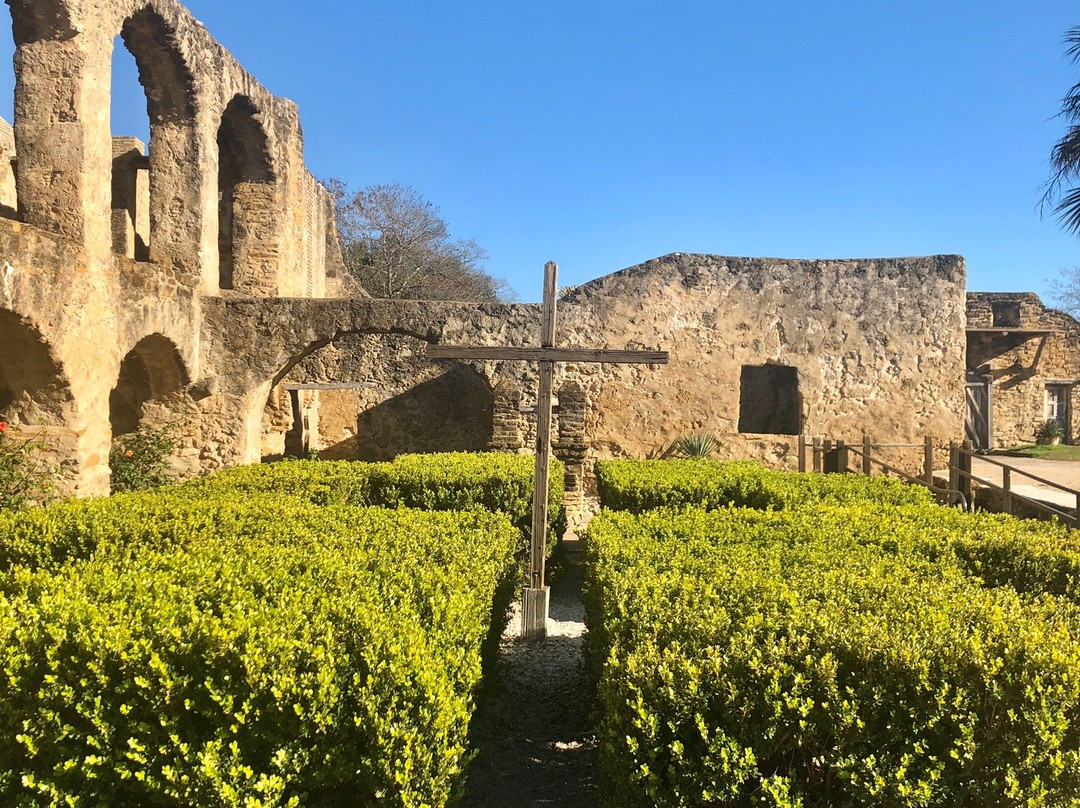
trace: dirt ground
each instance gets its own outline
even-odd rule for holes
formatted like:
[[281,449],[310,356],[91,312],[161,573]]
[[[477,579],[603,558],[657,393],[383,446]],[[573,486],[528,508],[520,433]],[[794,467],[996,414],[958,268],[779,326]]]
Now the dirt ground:
[[1080,462],[1063,461],[994,455],[988,458],[974,458],[972,462],[972,473],[979,478],[1000,486],[1003,479],[1003,469],[998,464],[1006,464],[1011,470],[1011,486],[1014,491],[1033,498],[1070,508],[1078,506],[1076,493],[1067,493],[1047,483],[1056,483],[1074,491],[1080,491]]

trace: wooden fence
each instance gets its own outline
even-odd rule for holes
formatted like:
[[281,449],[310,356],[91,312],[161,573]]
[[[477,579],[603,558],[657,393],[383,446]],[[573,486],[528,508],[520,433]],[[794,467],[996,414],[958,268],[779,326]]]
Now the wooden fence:
[[[930,489],[942,504],[958,505],[966,509],[973,509],[975,488],[980,487],[1001,493],[1002,512],[1011,514],[1023,509],[1045,516],[1055,517],[1074,527],[1080,527],[1080,492],[1050,480],[1009,466],[1001,461],[980,454],[980,461],[1002,468],[1001,485],[972,474],[972,459],[976,456],[970,441],[949,443],[948,483],[938,484],[934,474],[934,439],[927,435],[922,443],[909,444],[893,443],[874,443],[870,435],[863,435],[861,442],[849,443],[842,439],[835,440],[821,437],[809,438],[799,435],[799,470],[804,472],[833,473],[889,474]],[[1021,484],[1023,480],[1031,480],[1074,497],[1075,506],[1070,509],[1048,503],[1018,492],[1013,488],[1018,479]],[[908,449],[914,450],[922,448],[923,466],[921,475],[912,474],[886,461],[881,455],[883,450]]]

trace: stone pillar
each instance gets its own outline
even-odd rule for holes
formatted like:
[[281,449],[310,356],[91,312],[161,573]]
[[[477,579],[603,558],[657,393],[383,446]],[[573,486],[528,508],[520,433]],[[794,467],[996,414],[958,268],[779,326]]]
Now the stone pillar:
[[492,451],[517,452],[524,447],[524,433],[520,406],[522,393],[520,387],[511,379],[504,379],[495,387],[493,395],[492,436],[488,446]]
[[112,242],[114,252],[144,263],[149,260],[149,161],[145,154],[144,144],[135,137],[115,137],[113,142],[112,197]]
[[575,381],[567,381],[558,389],[559,408],[557,418],[558,437],[553,446],[554,453],[565,465],[564,500],[569,525],[576,526],[584,512],[586,443],[585,432],[585,423],[587,407],[587,395],[581,384]]
[[[108,130],[111,40],[81,32],[75,35],[74,29],[57,20],[58,31],[29,30],[26,20],[18,20],[16,31],[14,132],[17,152],[16,178],[20,218],[34,226],[65,237],[84,248],[90,260],[106,258],[110,250],[108,203],[111,156]],[[46,6],[50,3],[19,3],[12,13],[18,18],[35,6]]]

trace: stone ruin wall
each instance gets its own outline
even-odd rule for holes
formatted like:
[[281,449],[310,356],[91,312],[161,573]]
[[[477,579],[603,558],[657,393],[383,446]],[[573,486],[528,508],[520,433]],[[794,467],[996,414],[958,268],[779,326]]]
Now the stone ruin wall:
[[[968,293],[967,298],[968,326],[974,330],[968,337],[967,369],[975,378],[992,378],[992,447],[998,449],[1033,443],[1038,429],[1043,422],[1046,384],[1059,383],[1070,387],[1071,428],[1065,442],[1080,443],[1080,425],[1076,416],[1080,411],[1080,323],[1064,312],[1045,306],[1036,294],[1028,293]],[[977,330],[1000,328],[998,333]],[[1013,325],[1019,330],[1008,334],[1008,328]],[[1029,332],[1042,330],[1050,333],[1041,334]],[[999,307],[996,321],[994,307]]]
[[[219,395],[203,361],[202,300],[224,295],[317,297],[336,293],[341,283],[341,262],[330,197],[306,169],[297,107],[262,88],[183,6],[172,0],[115,0],[85,5],[59,0],[12,0],[16,80],[14,125],[0,130],[0,344],[31,343],[38,365],[49,370],[28,375],[10,357],[0,360],[0,415],[32,431],[44,428],[65,457],[69,491],[93,494],[107,490],[109,446],[117,384],[129,363],[137,362],[148,387],[137,398],[145,422],[183,420],[183,448],[177,465],[187,470],[219,468],[243,438],[222,412],[237,403]],[[117,34],[135,56],[147,100],[152,138],[148,146],[132,138],[113,138],[108,126],[111,58]],[[231,253],[232,283],[223,284],[224,245]],[[151,347],[174,368],[156,361]]]
[[[668,366],[557,364],[555,387],[578,383],[588,404],[584,428],[589,448],[587,466],[600,457],[660,457],[681,434],[704,431],[720,437],[722,457],[757,457],[772,465],[793,467],[797,461],[797,433],[858,441],[865,430],[878,442],[922,444],[924,435],[934,435],[943,461],[945,444],[962,433],[965,305],[963,260],[954,256],[908,259],[836,261],[796,261],[675,254],[605,277],[576,289],[559,304],[559,344],[567,347],[664,348],[672,354]],[[291,369],[285,381],[374,381],[375,390],[321,393],[318,411],[319,445],[334,447],[335,457],[363,451],[357,425],[371,420],[375,409],[397,424],[394,440],[368,435],[385,455],[412,450],[446,413],[449,397],[433,396],[426,407],[403,406],[412,391],[423,387],[458,363],[426,361],[419,336],[365,335],[336,340]],[[510,420],[518,440],[491,441],[511,450],[529,448],[534,438],[535,372],[526,362],[475,362],[476,378],[485,381],[490,400],[474,381],[471,385],[484,431],[505,423],[508,416],[495,391],[509,383],[520,395]],[[439,327],[437,341],[479,344],[536,344],[539,327],[538,306],[517,306],[527,319],[510,328],[479,313],[470,323]],[[773,396],[792,392],[745,387],[744,367],[797,382],[794,421],[778,412],[754,421]],[[921,449],[889,455],[914,471],[921,469]],[[748,414],[744,396],[755,402]]]

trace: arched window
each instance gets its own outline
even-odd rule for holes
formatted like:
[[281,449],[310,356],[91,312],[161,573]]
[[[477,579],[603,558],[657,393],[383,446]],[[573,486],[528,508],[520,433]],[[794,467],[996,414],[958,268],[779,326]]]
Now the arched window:
[[[124,21],[114,54],[113,146],[112,217],[114,250],[137,260],[177,260],[195,274],[194,256],[198,253],[199,184],[193,179],[197,164],[195,128],[194,80],[181,54],[173,29],[157,12],[147,6]],[[144,115],[137,114],[138,102],[121,91],[123,86],[130,87],[134,75],[143,89]]]
[[188,377],[178,350],[172,341],[160,334],[152,334],[142,339],[123,359],[116,384],[110,395],[110,421],[114,437],[135,431],[144,418],[146,405],[153,401],[161,401],[181,391],[188,382]]
[[271,155],[266,133],[259,119],[259,111],[248,97],[238,96],[230,101],[223,113],[217,136],[219,159],[218,189],[219,199],[218,241],[219,253],[219,287],[224,290],[235,289],[254,295],[273,295],[277,293],[278,219],[278,201]]

